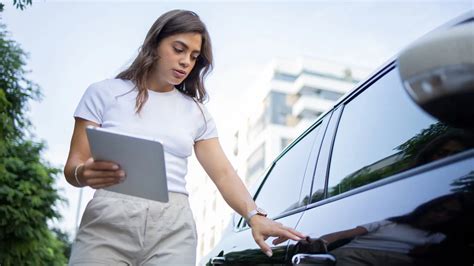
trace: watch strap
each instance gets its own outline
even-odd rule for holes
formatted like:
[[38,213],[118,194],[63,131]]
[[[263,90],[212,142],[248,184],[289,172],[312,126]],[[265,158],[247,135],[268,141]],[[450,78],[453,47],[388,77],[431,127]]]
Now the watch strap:
[[252,217],[254,217],[256,215],[264,216],[265,217],[267,216],[266,212],[262,209],[260,208],[256,208],[256,209],[249,211],[246,217],[245,218],[246,222],[250,227],[250,223],[249,223]]

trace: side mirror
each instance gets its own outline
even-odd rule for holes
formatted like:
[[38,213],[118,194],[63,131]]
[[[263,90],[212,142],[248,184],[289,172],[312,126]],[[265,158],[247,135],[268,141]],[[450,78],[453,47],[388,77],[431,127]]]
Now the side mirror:
[[401,52],[398,58],[398,68],[405,89],[413,100],[424,110],[442,122],[452,126],[467,129],[474,129],[474,23],[471,17],[470,21],[456,26],[429,34]]

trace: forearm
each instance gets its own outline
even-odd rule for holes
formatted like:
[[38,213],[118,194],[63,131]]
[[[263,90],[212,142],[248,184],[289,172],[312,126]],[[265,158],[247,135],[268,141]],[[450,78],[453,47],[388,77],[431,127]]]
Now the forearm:
[[113,162],[99,161],[95,162],[91,156],[85,129],[88,125],[99,126],[99,125],[93,122],[82,119],[76,119],[76,121],[70,147],[68,158],[63,171],[66,179],[71,185],[78,187],[88,186],[95,189],[99,189],[122,182],[125,178],[125,172],[120,167],[120,166]]
[[84,163],[86,160],[82,158],[76,156],[73,156],[69,157],[63,170],[66,181],[70,184],[76,187],[82,187],[83,185],[78,183],[75,177],[74,173],[77,167]]
[[67,182],[74,186],[82,188],[83,184],[78,183],[74,175],[77,166],[85,163],[89,159],[90,155],[91,157],[85,128],[89,125],[96,126],[100,126],[93,122],[78,118],[76,118],[75,121],[74,129],[70,144],[68,157],[63,171]]
[[[246,217],[249,212],[256,209],[256,205],[247,189],[228,160],[223,151],[217,138],[199,141],[195,145],[195,153],[197,158],[217,187],[227,204],[242,216]],[[254,215],[250,222],[252,229],[252,234],[256,242],[265,254],[272,257],[272,252],[270,247],[265,241],[270,235],[278,237],[272,241],[275,245],[283,242],[288,239],[292,239],[298,241],[306,236],[294,230],[263,216],[258,215]]]
[[224,199],[231,208],[241,215],[245,217],[250,211],[256,209],[256,205],[243,182],[233,169],[226,172],[227,173],[213,180]]

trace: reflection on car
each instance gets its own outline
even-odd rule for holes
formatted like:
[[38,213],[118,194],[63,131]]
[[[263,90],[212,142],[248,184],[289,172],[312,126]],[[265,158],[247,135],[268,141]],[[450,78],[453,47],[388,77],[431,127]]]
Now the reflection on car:
[[464,193],[454,193],[434,199],[419,206],[408,214],[362,225],[352,229],[331,233],[320,237],[329,245],[343,239],[350,239],[348,243],[338,248],[328,248],[337,259],[337,265],[381,265],[387,263],[394,265],[416,265],[420,264],[433,265],[438,259],[436,255],[441,253],[440,244],[449,237],[449,228],[456,225],[457,221],[462,217],[462,211],[469,207]]
[[250,229],[243,218],[234,215],[233,227],[201,263],[209,265],[408,265],[474,265],[474,49],[474,12],[471,11],[430,33],[403,51],[346,95],[281,153],[267,170],[257,188],[254,197],[256,204],[267,210],[271,218],[306,234],[308,238],[297,242],[291,240],[273,247],[273,256],[269,258],[254,244]]

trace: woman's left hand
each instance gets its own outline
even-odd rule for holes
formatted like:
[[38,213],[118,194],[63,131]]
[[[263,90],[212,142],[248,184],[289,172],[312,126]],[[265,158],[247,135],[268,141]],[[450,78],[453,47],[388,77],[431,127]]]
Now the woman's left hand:
[[272,251],[270,247],[265,241],[267,239],[271,236],[278,237],[271,242],[275,245],[279,244],[289,239],[299,241],[305,238],[306,236],[299,232],[291,228],[285,226],[268,218],[263,216],[256,215],[251,218],[250,223],[254,240],[265,254],[270,257],[273,255]]

